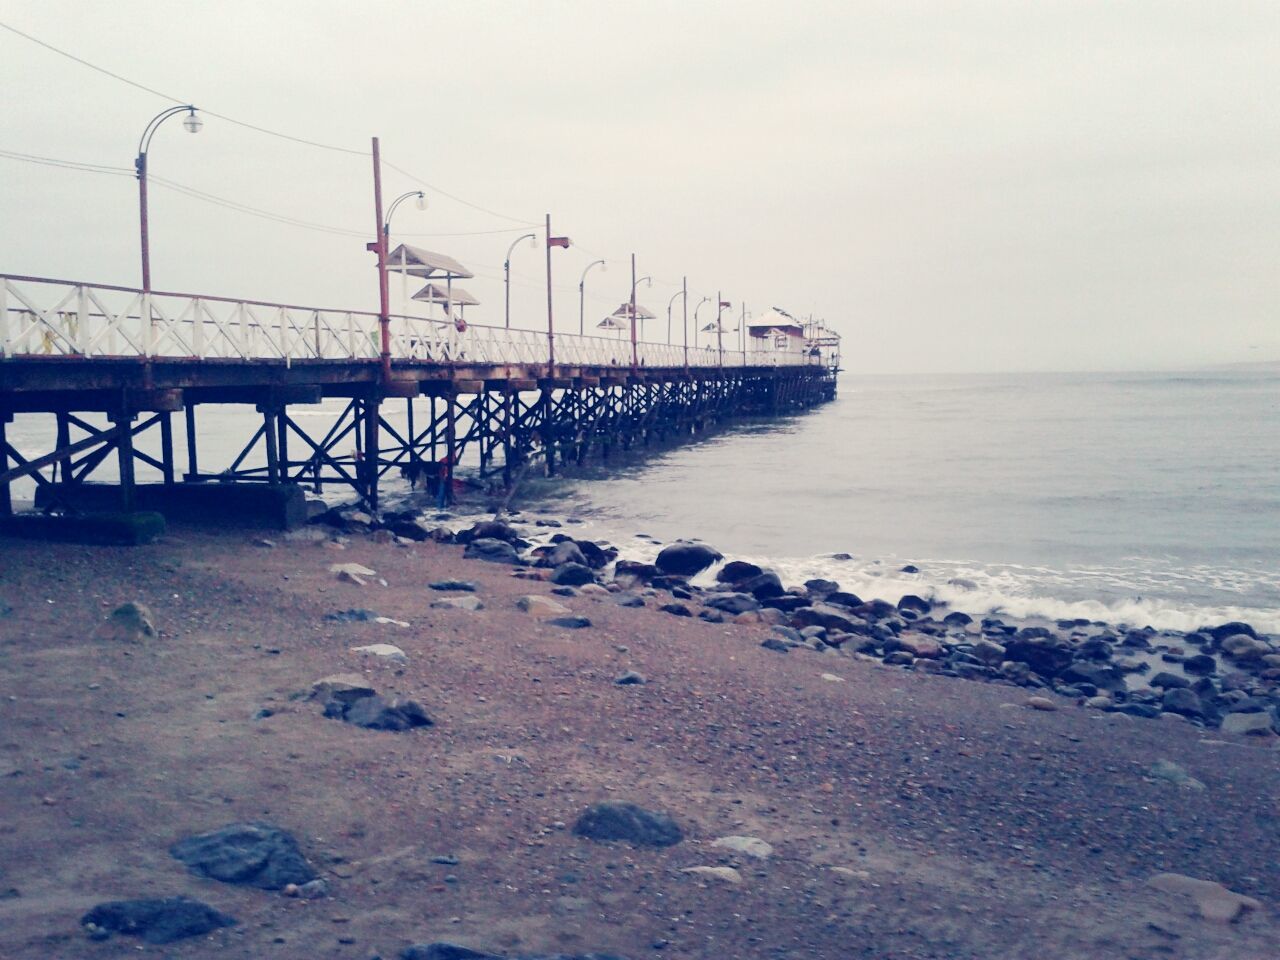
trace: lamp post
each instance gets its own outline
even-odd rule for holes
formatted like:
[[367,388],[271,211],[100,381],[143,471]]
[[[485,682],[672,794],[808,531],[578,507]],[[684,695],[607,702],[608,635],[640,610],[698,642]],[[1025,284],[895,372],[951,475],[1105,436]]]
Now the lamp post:
[[[552,281],[552,268],[551,251],[553,247],[561,247],[567,249],[572,242],[568,236],[552,236],[550,216],[548,212],[545,219],[546,249],[547,308],[548,324],[548,378],[553,377],[555,360],[554,343]],[[549,391],[544,393],[544,398],[549,398]]]
[[[695,348],[697,348],[697,335],[700,330],[697,326],[697,320],[700,309],[703,304],[710,302],[711,298],[704,296],[700,301],[695,308],[694,316],[695,338]],[[686,333],[686,341],[687,339],[687,331]]]
[[[383,243],[383,256],[389,256],[390,246],[389,241],[391,220],[396,209],[402,202],[411,198],[416,198],[416,205],[419,210],[425,210],[428,206],[425,193],[420,191],[409,191],[397,197],[390,205],[386,213],[383,223],[382,239]],[[401,270],[402,302],[402,311],[407,315],[408,311],[407,302],[408,298],[407,289],[407,272],[405,268],[405,257],[402,250]]]
[[721,316],[724,309],[731,308],[731,302],[719,299],[721,293],[718,291],[717,299],[718,303],[716,322],[717,345],[719,354],[719,365],[723,368],[723,328],[721,322]]
[[509,329],[510,323],[510,258],[516,246],[522,241],[527,239],[531,241],[531,247],[536,249],[537,243],[537,235],[533,231],[515,239],[510,245],[504,260],[504,326]]
[[686,291],[683,289],[672,296],[668,305],[668,316],[667,343],[671,344],[672,311],[674,303],[677,298],[685,295]]
[[196,108],[189,104],[169,108],[156,115],[147,125],[139,141],[138,153],[135,163],[136,174],[139,183],[142,284],[144,292],[150,292],[151,287],[149,255],[149,233],[147,187],[147,154],[152,136],[161,124],[170,117],[186,112],[187,116],[183,119],[183,126],[190,133],[198,133],[203,125],[202,121],[196,114]]
[[638,366],[638,356],[636,326],[636,316],[637,312],[636,295],[637,286],[641,282],[651,283],[651,277],[647,276],[638,281],[636,277],[635,256],[634,252],[631,256],[631,272],[632,278],[629,302],[630,324],[630,331],[632,347],[632,364],[633,372]]
[[602,266],[603,270],[607,271],[607,262],[603,259],[598,259],[587,265],[583,271],[580,278],[579,287],[580,311],[580,336],[584,335],[585,331],[584,324],[584,312],[585,280],[588,272],[594,267],[598,265]]

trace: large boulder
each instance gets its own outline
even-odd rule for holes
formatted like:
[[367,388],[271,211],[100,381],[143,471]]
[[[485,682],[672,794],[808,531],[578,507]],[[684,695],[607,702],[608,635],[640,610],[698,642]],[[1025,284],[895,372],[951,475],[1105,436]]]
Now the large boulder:
[[930,602],[916,595],[910,594],[902,596],[897,604],[898,611],[910,611],[921,614],[927,614],[932,610],[932,606]]
[[1026,636],[1021,632],[1018,636],[1005,640],[1005,654],[1008,661],[1027,663],[1031,670],[1043,677],[1054,677],[1073,663],[1073,651],[1054,636]]
[[135,936],[150,944],[165,944],[189,937],[203,935],[220,928],[234,925],[236,920],[200,901],[181,897],[112,901],[98,904],[81,918],[81,924],[93,932],[97,930]]
[[590,807],[580,816],[573,829],[575,835],[600,842],[625,841],[635,846],[656,847],[665,847],[677,844],[683,840],[683,833],[673,818],[666,813],[647,810],[631,803],[621,802],[603,802]]
[[1180,687],[1166,689],[1162,699],[1161,707],[1164,712],[1177,714],[1190,717],[1200,718],[1205,715],[1205,708],[1199,697],[1189,689]]
[[755,577],[764,572],[758,565],[746,561],[734,560],[725,564],[716,574],[716,581],[723,583],[735,584],[740,581]]
[[483,560],[488,562],[518,565],[523,563],[513,546],[504,540],[493,538],[472,539],[467,545],[463,553],[464,558]]
[[171,846],[170,853],[196,875],[233,884],[244,885],[271,890],[278,890],[289,884],[302,885],[318,877],[302,854],[294,837],[279,827],[265,822],[231,824],[214,831],[185,838]]
[[821,626],[831,630],[837,630],[845,632],[862,632],[865,627],[865,622],[855,616],[848,609],[832,606],[825,603],[815,603],[810,606],[800,608],[792,612],[790,621],[792,626],[799,628],[810,626]]
[[1220,638],[1220,646],[1223,654],[1236,660],[1245,661],[1260,660],[1264,656],[1272,652],[1268,643],[1248,634],[1241,632]]
[[595,576],[591,568],[583,563],[569,561],[559,564],[554,570],[550,577],[552,583],[565,586],[579,586],[594,582]]
[[693,576],[724,558],[713,548],[704,544],[683,541],[679,541],[664,548],[658,555],[655,561],[656,568],[663,574],[682,576]]
[[572,563],[587,567],[587,559],[578,544],[571,540],[567,539],[554,545],[543,557],[540,563],[543,566],[555,568],[567,563]]
[[1123,671],[1115,666],[1088,661],[1076,661],[1058,673],[1059,679],[1071,683],[1087,682],[1102,691],[1119,692],[1126,689]]
[[615,579],[631,577],[643,582],[649,582],[657,572],[655,564],[623,559],[616,562],[614,574]]
[[457,536],[458,542],[472,542],[483,539],[495,539],[510,543],[516,543],[520,538],[518,533],[510,524],[496,520],[478,522],[467,530],[458,532]]
[[782,595],[785,591],[779,576],[771,571],[765,571],[739,581],[733,587],[739,592],[750,594],[758,600],[764,600]]
[[1227,637],[1239,634],[1244,634],[1255,639],[1259,639],[1255,628],[1244,622],[1233,621],[1215,627],[1202,630],[1210,635],[1216,641],[1220,641]]

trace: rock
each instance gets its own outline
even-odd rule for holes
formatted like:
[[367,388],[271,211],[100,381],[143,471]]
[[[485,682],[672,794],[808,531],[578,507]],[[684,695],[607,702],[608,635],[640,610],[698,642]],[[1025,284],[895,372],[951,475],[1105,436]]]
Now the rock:
[[1257,735],[1269,735],[1272,731],[1272,720],[1270,714],[1257,712],[1240,713],[1228,713],[1222,720],[1221,727],[1222,733],[1242,735],[1248,734]]
[[327,676],[313,683],[311,697],[322,702],[333,700],[349,703],[361,698],[374,695],[376,691],[360,674],[347,673]]
[[361,608],[353,608],[325,614],[324,620],[334,622],[370,622],[376,620],[378,616],[375,611]]
[[792,625],[798,628],[815,625],[824,627],[828,629],[851,633],[863,632],[866,623],[847,610],[821,602],[797,610],[792,614],[791,621]]
[[545,622],[549,624],[567,629],[581,629],[591,627],[591,622],[587,617],[581,616],[562,616],[549,619]]
[[370,644],[351,648],[353,652],[374,656],[401,664],[407,663],[407,656],[401,648],[392,644],[382,643]]
[[616,579],[631,577],[643,582],[649,582],[657,572],[655,564],[626,560],[620,560],[616,563],[614,575]]
[[1175,873],[1160,873],[1147,880],[1148,885],[1161,891],[1189,897],[1195,901],[1198,911],[1203,918],[1217,922],[1228,923],[1234,921],[1244,910],[1257,910],[1261,908],[1260,902],[1253,898],[1236,893],[1216,882],[1198,879]]
[[535,617],[543,619],[550,617],[561,616],[571,614],[570,608],[548,597],[540,595],[527,595],[519,598],[516,602],[518,608]]
[[433,532],[432,528],[418,518],[409,518],[395,521],[388,528],[393,535],[412,541],[421,542],[428,540]]
[[93,639],[106,642],[137,643],[155,639],[158,635],[151,612],[146,605],[136,602],[126,602],[113,611],[94,633]]
[[825,603],[851,608],[861,607],[863,603],[862,599],[855,594],[845,591],[839,590],[835,590],[827,593],[823,599]]
[[741,884],[742,880],[741,874],[735,868],[724,866],[694,866],[681,869],[682,873],[726,881],[735,884]]
[[735,560],[727,563],[717,572],[716,577],[717,582],[735,584],[739,581],[758,576],[764,572],[761,567],[753,563],[739,560]]
[[1068,683],[1088,683],[1100,690],[1111,692],[1120,692],[1126,689],[1123,672],[1115,666],[1088,661],[1075,661],[1058,674],[1059,679]]
[[1057,707],[1053,700],[1046,697],[1037,696],[1033,696],[1026,699],[1025,705],[1036,710],[1047,711],[1055,711]]
[[660,606],[658,610],[680,617],[692,617],[693,614],[689,607],[682,603],[674,602]]
[[454,592],[463,592],[470,593],[475,592],[477,588],[475,583],[468,581],[452,579],[432,582],[428,585],[430,589],[443,592],[447,591]]
[[1255,629],[1246,623],[1236,621],[1226,623],[1200,632],[1208,633],[1215,641],[1221,641],[1227,637],[1239,634],[1243,634],[1258,640],[1258,635]]
[[761,604],[749,594],[743,593],[719,593],[707,596],[703,602],[705,606],[735,616],[742,613],[757,610]]
[[377,577],[376,571],[358,563],[343,563],[341,564],[332,564],[329,569],[333,573],[341,579],[345,574],[348,578],[355,577],[362,581],[365,578]]
[[399,960],[505,960],[499,955],[475,950],[447,942],[438,942],[428,944],[414,945],[401,952]]
[[1166,690],[1162,699],[1161,708],[1165,712],[1186,716],[1200,718],[1204,716],[1205,710],[1203,703],[1197,695],[1189,689],[1181,687],[1174,687]]
[[979,638],[972,644],[972,655],[983,664],[992,667],[998,667],[1006,658],[1006,650],[1003,645],[985,638]]
[[[414,728],[434,725],[432,721],[418,702],[412,700],[395,698],[390,700],[378,695],[360,698],[345,705],[336,717],[356,726],[368,729],[397,732]],[[326,707],[326,716],[336,716]]]
[[1160,671],[1149,680],[1149,685],[1154,688],[1166,689],[1190,687],[1190,682],[1185,677],[1170,673],[1166,671]]
[[550,577],[551,582],[559,585],[578,586],[594,582],[595,575],[591,568],[584,564],[575,562],[565,562],[555,568]]
[[928,601],[916,595],[909,594],[904,596],[898,601],[897,608],[900,611],[910,611],[922,614],[928,614],[932,609],[932,604]]
[[953,627],[963,627],[973,623],[973,618],[969,615],[960,611],[954,611],[947,614],[942,621],[945,625]]
[[789,644],[785,641],[776,637],[769,637],[760,644],[762,648],[776,652],[783,653],[788,653],[790,648]]
[[1084,702],[1085,706],[1093,709],[1104,710],[1110,710],[1114,705],[1114,701],[1109,697],[1100,695],[1087,698]]
[[625,596],[617,601],[618,606],[626,608],[640,608],[645,606],[644,600],[641,596]]
[[773,847],[765,841],[757,837],[737,835],[731,835],[712,840],[711,847],[728,850],[757,859],[767,859],[773,852]]
[[170,847],[170,854],[185,864],[192,873],[213,880],[277,891],[289,883],[301,885],[316,879],[317,875],[305,859],[292,835],[280,828],[268,823],[233,823],[217,830],[183,839]]
[[664,548],[658,555],[654,564],[660,572],[664,574],[683,576],[693,576],[724,558],[719,552],[705,544],[679,541]]
[[1245,633],[1239,633],[1225,637],[1220,642],[1220,648],[1225,655],[1234,659],[1243,661],[1258,660],[1272,651],[1269,644]]
[[845,678],[835,674],[829,673],[824,673],[820,675],[822,680],[830,682],[845,682]]
[[1146,774],[1149,778],[1168,782],[1189,789],[1202,790],[1206,787],[1202,782],[1192,777],[1181,765],[1166,759],[1159,759],[1147,769]]
[[631,670],[627,670],[616,678],[613,682],[617,685],[642,685],[648,682],[642,673]]
[[564,540],[554,545],[550,551],[543,557],[542,565],[555,568],[565,564],[572,563],[585,567],[589,567],[586,557],[580,547],[573,540]]
[[442,608],[455,609],[474,612],[484,609],[484,605],[479,598],[473,595],[468,594],[460,596],[447,596],[434,601],[430,604],[430,608]]
[[818,578],[805,581],[804,586],[806,590],[811,596],[819,598],[824,598],[831,593],[839,590],[839,584],[834,581]]
[[683,840],[683,833],[674,820],[666,813],[650,811],[633,804],[624,802],[603,802],[590,807],[580,816],[573,829],[575,835],[600,842],[623,841],[642,847],[665,847],[677,844]]
[[1073,655],[1071,650],[1054,637],[1032,636],[1025,636],[1027,631],[1022,631],[1015,637],[1005,640],[1006,660],[1026,663],[1032,671],[1046,678],[1055,676],[1072,664]]
[[941,657],[943,652],[943,647],[936,639],[920,634],[904,634],[898,638],[896,642],[897,648],[911,653],[915,658],[934,659]]
[[513,544],[520,539],[518,532],[509,524],[499,520],[490,520],[477,523],[467,530],[459,532],[459,540],[465,542],[486,539],[493,539]]
[[165,944],[189,937],[204,935],[220,928],[234,925],[236,920],[202,902],[182,897],[113,901],[99,904],[84,915],[79,922],[92,932],[99,930],[135,936],[150,944]]
[[498,563],[512,565],[523,565],[524,561],[520,559],[515,548],[509,543],[503,540],[492,538],[482,538],[473,540],[467,544],[463,554],[464,559],[475,559],[493,563]]
[[749,594],[759,601],[783,595],[785,591],[780,578],[774,573],[770,571],[765,571],[753,576],[742,580],[736,583],[735,587],[738,592]]

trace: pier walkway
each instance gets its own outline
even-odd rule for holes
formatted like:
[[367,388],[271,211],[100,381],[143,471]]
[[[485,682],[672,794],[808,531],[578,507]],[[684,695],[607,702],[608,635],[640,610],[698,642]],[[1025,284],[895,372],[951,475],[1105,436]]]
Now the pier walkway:
[[[348,486],[372,509],[377,509],[380,481],[391,472],[435,482],[466,457],[475,460],[483,477],[499,473],[510,484],[513,469],[537,457],[548,471],[620,448],[691,434],[727,417],[802,409],[835,397],[839,338],[823,329],[796,348],[719,349],[515,329],[420,317],[331,309],[0,274],[0,515],[12,512],[11,484],[22,477],[35,481],[39,506],[134,508],[156,503],[218,504],[229,489]],[[261,423],[230,464],[205,465],[198,408],[214,404],[252,405]],[[52,437],[41,456],[20,453],[6,438],[5,426],[24,413],[53,415]],[[347,401],[336,423],[317,436],[290,413],[291,407],[336,397]],[[186,469],[179,477],[174,459],[175,412],[184,413]],[[114,453],[119,483],[86,483]],[[138,450],[134,439],[152,429],[160,433],[158,457]],[[159,484],[137,485],[134,468],[139,462],[158,472]],[[406,417],[387,422],[388,404],[404,404]],[[84,414],[106,414],[107,427],[88,422]]]

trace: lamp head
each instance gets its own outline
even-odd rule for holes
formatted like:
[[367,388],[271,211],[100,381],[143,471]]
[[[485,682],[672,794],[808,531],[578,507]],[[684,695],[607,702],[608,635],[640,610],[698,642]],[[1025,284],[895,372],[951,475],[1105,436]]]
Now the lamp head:
[[203,123],[202,119],[197,115],[194,106],[183,120],[183,126],[188,132],[193,134],[197,133],[202,129]]
[[426,210],[428,206],[428,202],[424,192],[419,191],[417,194],[416,205],[419,210]]

